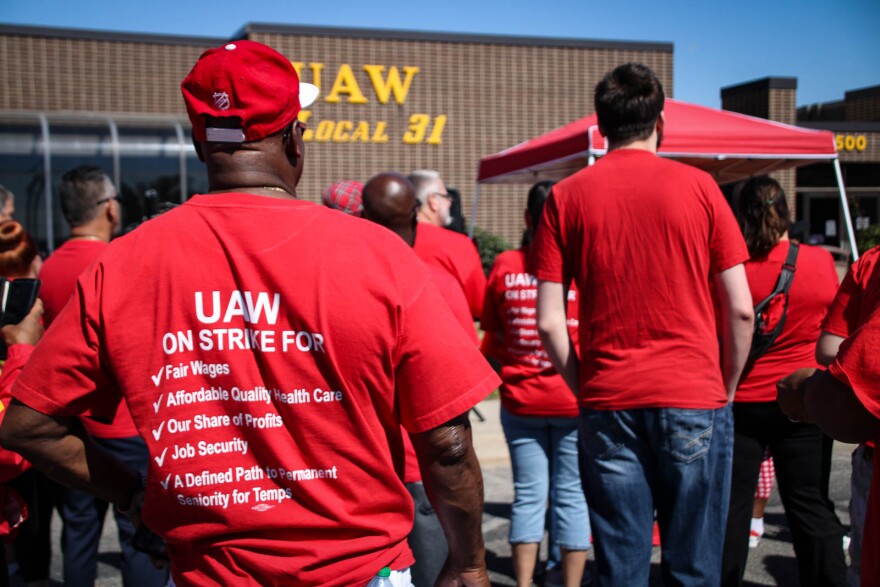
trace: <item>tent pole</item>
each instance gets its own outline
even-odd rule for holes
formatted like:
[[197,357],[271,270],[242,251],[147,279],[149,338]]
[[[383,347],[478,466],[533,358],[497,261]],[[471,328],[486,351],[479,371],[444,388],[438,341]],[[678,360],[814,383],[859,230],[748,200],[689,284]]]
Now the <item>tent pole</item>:
[[479,197],[480,193],[480,185],[478,182],[475,186],[473,201],[472,206],[472,211],[470,220],[469,224],[468,233],[469,238],[473,240],[474,236],[476,218],[477,214]]
[[834,158],[833,163],[837,179],[841,203],[844,215],[848,238],[853,254],[853,262],[857,261],[859,257],[857,246],[855,239],[854,231],[843,182],[839,158]]

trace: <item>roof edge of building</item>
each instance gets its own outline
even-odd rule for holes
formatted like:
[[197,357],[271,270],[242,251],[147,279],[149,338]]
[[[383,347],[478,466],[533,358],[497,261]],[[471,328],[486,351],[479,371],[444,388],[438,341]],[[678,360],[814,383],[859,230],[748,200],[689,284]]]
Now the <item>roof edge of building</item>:
[[644,42],[543,37],[497,35],[386,29],[353,28],[261,23],[248,23],[236,33],[235,38],[246,38],[253,34],[280,34],[343,37],[365,39],[441,42],[506,45],[631,50],[673,52],[674,44],[670,42]]
[[219,45],[227,41],[227,38],[142,33],[109,31],[86,29],[48,27],[0,24],[0,35],[10,35],[68,39],[100,40],[122,42],[133,42],[163,44],[179,44],[212,47]]
[[758,79],[734,85],[721,88],[720,92],[722,98],[760,90],[783,89],[797,89],[797,77],[792,77],[773,76]]

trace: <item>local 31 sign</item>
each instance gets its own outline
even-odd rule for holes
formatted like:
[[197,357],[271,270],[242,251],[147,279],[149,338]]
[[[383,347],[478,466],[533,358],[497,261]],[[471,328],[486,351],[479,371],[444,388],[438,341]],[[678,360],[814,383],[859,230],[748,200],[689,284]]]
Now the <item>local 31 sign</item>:
[[[292,62],[301,80],[318,86],[321,90],[319,101],[330,104],[368,104],[375,101],[383,105],[393,102],[399,105],[405,104],[407,97],[420,68],[415,66],[391,66],[368,64],[360,66],[360,82],[351,64],[342,64],[333,72],[328,72],[324,63],[310,62]],[[414,113],[410,115],[405,128],[390,127],[387,120],[321,120],[307,129],[302,137],[307,142],[362,143],[382,144],[394,140],[410,145],[440,145],[447,118],[445,114]],[[302,110],[299,116],[300,121],[308,124],[312,116],[311,110]],[[326,83],[332,76],[332,83]]]

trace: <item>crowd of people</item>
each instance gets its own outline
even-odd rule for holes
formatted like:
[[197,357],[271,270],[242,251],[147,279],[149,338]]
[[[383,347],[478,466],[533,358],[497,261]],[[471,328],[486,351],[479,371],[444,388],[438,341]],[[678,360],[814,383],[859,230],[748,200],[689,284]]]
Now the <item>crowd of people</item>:
[[[880,433],[877,345],[880,341],[880,248],[866,252],[839,287],[834,263],[826,251],[789,240],[790,213],[782,186],[768,177],[753,178],[736,188],[732,208],[708,173],[656,155],[664,133],[664,92],[655,74],[643,64],[622,64],[596,86],[595,107],[610,152],[597,163],[558,183],[540,181],[528,192],[522,247],[498,255],[487,278],[473,242],[450,229],[452,197],[438,171],[380,172],[364,182],[344,179],[325,188],[320,206],[297,198],[297,186],[307,160],[298,113],[317,97],[317,88],[300,82],[290,60],[264,44],[243,40],[205,51],[181,85],[197,154],[206,165],[209,189],[121,237],[118,189],[102,169],[84,165],[65,173],[58,190],[71,238],[43,262],[32,239],[15,220],[11,194],[0,188],[0,272],[7,280],[40,278],[40,296],[25,318],[1,328],[7,351],[1,375],[0,532],[12,543],[17,571],[29,585],[48,582],[49,522],[53,508],[61,511],[65,585],[94,585],[102,520],[112,507],[119,529],[125,585],[489,586],[482,531],[483,487],[467,414],[494,389],[500,389],[502,429],[510,451],[514,490],[509,538],[517,586],[531,586],[546,531],[551,545],[544,585],[646,585],[656,523],[662,544],[661,574],[665,585],[741,585],[745,573],[758,473],[771,453],[803,585],[880,585],[880,493],[869,493],[874,440]],[[832,439],[863,443],[853,456],[852,566],[847,570],[842,546],[843,528],[828,497]],[[794,277],[759,322],[773,337],[760,352],[754,350],[755,303],[779,289],[785,266]],[[595,549],[594,573],[585,573],[588,550]]]

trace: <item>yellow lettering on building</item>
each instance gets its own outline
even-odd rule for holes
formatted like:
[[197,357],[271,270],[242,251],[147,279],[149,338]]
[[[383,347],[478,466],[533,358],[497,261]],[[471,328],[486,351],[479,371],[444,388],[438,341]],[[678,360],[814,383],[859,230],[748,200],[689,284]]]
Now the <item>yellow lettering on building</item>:
[[352,135],[350,141],[353,142],[370,142],[370,127],[368,121],[360,121],[357,127]]
[[348,95],[347,103],[354,104],[366,104],[368,101],[362,92],[355,77],[350,65],[342,64],[339,69],[332,88],[325,101],[329,103],[341,103],[340,95],[344,94]]
[[377,121],[373,129],[370,122],[363,120],[355,122],[348,120],[335,121],[331,120],[321,120],[314,130],[308,128],[303,135],[303,141],[343,143],[353,143],[357,142],[368,143],[387,143],[389,139],[387,132],[388,123],[384,121]]
[[864,135],[849,135],[851,134],[843,135],[839,134],[835,136],[837,151],[864,151],[867,147],[867,137]]
[[442,142],[442,133],[446,123],[447,115],[440,115],[435,117],[433,127],[430,135],[426,142],[432,145],[440,145]]
[[426,114],[411,114],[409,121],[409,126],[408,130],[403,136],[403,142],[406,144],[418,144],[422,142],[426,133],[428,123],[430,122],[430,117]]
[[376,128],[372,138],[372,143],[388,143],[388,137],[385,131],[387,125],[385,121],[381,121],[376,123]]
[[[311,62],[308,64],[311,71],[311,81],[308,83],[312,83],[320,89],[321,87],[321,73],[324,67],[324,63],[315,63]],[[303,62],[291,62],[301,81],[305,81],[302,78],[302,68],[304,64]]]
[[315,140],[318,142],[327,142],[331,140],[335,125],[334,121],[324,120],[319,123],[315,133]]
[[377,97],[382,104],[387,104],[390,96],[393,92],[395,101],[400,105],[404,104],[414,76],[420,71],[420,67],[404,66],[404,82],[401,81],[397,66],[391,66],[388,70],[387,76],[383,78],[383,73],[386,67],[382,65],[363,65],[364,69],[367,73],[372,84]]
[[332,137],[332,142],[349,142],[353,125],[351,121],[344,120],[336,123],[336,127]]

